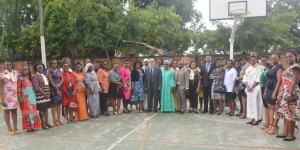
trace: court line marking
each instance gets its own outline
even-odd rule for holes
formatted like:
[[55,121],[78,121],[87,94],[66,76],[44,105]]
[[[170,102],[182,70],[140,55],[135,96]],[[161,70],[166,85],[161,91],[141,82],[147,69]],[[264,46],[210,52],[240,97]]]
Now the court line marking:
[[150,120],[159,113],[156,113],[150,117],[145,121],[139,125],[130,132],[123,137],[121,138],[115,143],[110,147],[106,150],[111,150],[113,148],[118,144],[121,142],[130,135],[134,132],[140,127],[146,123]]
[[140,141],[142,141],[139,146],[139,149],[137,150],[142,150],[144,146],[145,142],[143,142],[147,140],[146,139],[149,129],[151,120],[148,120],[145,128],[144,133],[142,137],[142,140]]
[[4,143],[3,142],[2,150],[6,150],[6,147],[11,136],[12,135],[8,135]]

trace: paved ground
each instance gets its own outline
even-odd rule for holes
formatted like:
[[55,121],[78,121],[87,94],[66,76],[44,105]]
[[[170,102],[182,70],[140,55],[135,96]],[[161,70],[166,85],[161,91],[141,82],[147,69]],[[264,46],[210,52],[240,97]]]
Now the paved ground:
[[[23,149],[33,150],[42,149],[72,149],[76,150],[89,149],[106,150],[104,149],[123,150],[146,150],[150,149],[161,150],[206,149],[272,149],[300,149],[300,133],[296,134],[297,140],[290,142],[283,142],[282,140],[266,134],[259,129],[259,126],[253,126],[245,124],[246,120],[242,120],[235,117],[226,116],[224,112],[221,116],[206,114],[201,114],[196,115],[191,113],[187,113],[180,115],[177,113],[138,113],[134,112],[118,116],[101,117],[96,119],[91,119],[57,127],[47,130],[40,130],[30,133],[23,131],[18,135],[7,135],[7,131],[3,116],[3,111],[1,111],[0,124],[0,141],[4,150]],[[18,116],[19,129],[21,129],[21,117]],[[280,133],[282,130],[282,121],[280,121]],[[228,107],[223,111],[228,113]],[[18,112],[19,116],[22,113]]]

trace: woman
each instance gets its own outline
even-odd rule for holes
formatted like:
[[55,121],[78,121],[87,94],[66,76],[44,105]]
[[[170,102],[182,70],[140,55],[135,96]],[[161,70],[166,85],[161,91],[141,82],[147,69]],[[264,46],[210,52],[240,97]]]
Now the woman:
[[298,86],[300,71],[300,67],[296,62],[297,58],[297,54],[294,50],[290,49],[291,50],[288,50],[285,56],[286,56],[287,69],[282,73],[282,81],[279,90],[277,98],[277,104],[275,107],[276,112],[275,114],[275,118],[278,119],[284,119],[284,127],[283,131],[284,132],[279,135],[275,137],[279,138],[283,138],[283,141],[291,141],[296,139],[294,134],[295,124],[296,121],[299,121],[299,110],[300,112],[299,101],[300,91]]
[[82,66],[83,64],[82,68],[82,72],[83,71],[86,65],[87,64],[91,62],[89,58],[85,58],[87,59],[84,59]]
[[172,91],[175,91],[175,86],[174,75],[173,71],[169,69],[170,61],[168,60],[166,60],[163,62],[164,66],[164,70],[162,73],[162,80],[161,105],[161,112],[174,112],[175,110],[174,104],[174,100],[173,96]]
[[86,90],[85,89],[84,80],[85,72],[82,71],[82,64],[80,63],[76,63],[75,66],[75,71],[73,73],[75,76],[77,85],[76,86],[75,92],[77,104],[78,107],[76,112],[75,110],[75,119],[78,120],[87,120],[88,118],[87,107],[87,103],[85,93]]
[[162,72],[164,69],[163,60],[162,59],[158,59],[157,62],[157,68],[158,66],[161,70]]
[[86,89],[87,96],[88,98],[89,116],[92,118],[96,118],[100,116],[100,98],[99,94],[100,88],[99,82],[97,80],[96,74],[94,71],[93,64],[89,63],[85,66],[84,72],[86,72],[86,73],[84,77],[84,81]]
[[[100,66],[98,65],[100,64],[96,63],[94,65],[94,70],[97,75],[98,75],[98,71]],[[84,70],[84,69],[83,68],[83,70]]]
[[[234,62],[234,67],[237,71],[237,79],[240,75],[240,73],[242,69],[241,70],[241,65],[239,59],[236,59]],[[240,102],[240,108],[239,113],[234,116],[238,116],[237,117],[241,116],[241,115],[243,111],[242,98],[240,94],[239,95],[239,90],[236,90],[236,92]],[[234,84],[238,85],[239,83],[239,81],[235,79],[235,80],[236,83]],[[237,109],[237,106],[236,107]]]
[[120,112],[121,99],[122,97],[121,88],[123,87],[123,83],[121,81],[121,77],[118,71],[119,66],[117,65],[119,64],[115,63],[113,65],[113,69],[110,73],[109,77],[110,77],[109,95],[109,96],[112,100],[113,110],[113,115],[123,115]]
[[[70,66],[71,66],[71,59],[68,57],[64,57],[62,60],[62,65],[66,63]],[[62,107],[62,116],[66,116],[64,114],[64,107]],[[72,72],[72,70],[69,66],[69,72]],[[63,67],[59,70],[62,72],[63,72]],[[63,98],[62,96],[62,100],[63,102]]]
[[[203,90],[201,87],[198,93],[198,95],[200,106],[199,111],[202,111],[203,105]],[[201,65],[205,65],[205,63],[206,63],[204,59],[202,59],[198,64],[197,70],[200,74],[201,72],[201,68],[200,70],[201,66]],[[200,75],[200,80],[202,78]]]
[[[224,83],[223,78],[224,80],[225,70],[221,67],[221,63],[222,63],[220,59],[217,59],[215,62],[216,69],[212,70],[211,76],[210,74],[210,79],[213,79],[211,91],[211,98],[213,101],[213,105],[214,109],[213,114],[215,114],[217,110],[217,102],[219,102],[219,106],[224,106],[223,105],[223,100],[225,100],[225,93],[215,93],[214,90],[215,85],[219,83]],[[223,108],[221,107],[220,108],[217,115],[221,115],[222,111]]]
[[264,71],[261,73],[260,78],[260,82],[261,92],[263,100],[263,104],[265,111],[265,118],[266,120],[264,124],[260,129],[262,130],[266,130],[266,127],[267,129],[270,123],[269,120],[269,113],[268,104],[267,104],[265,96],[264,96],[266,92],[265,91],[265,84],[267,81],[268,80],[266,74],[267,73],[269,69],[271,64],[270,63],[268,56],[262,56],[261,59],[262,64],[264,67]]
[[189,68],[190,64],[190,59],[187,57],[183,57],[181,61],[183,62],[184,66],[184,67]]
[[37,105],[37,110],[39,110],[39,113],[42,124],[42,128],[45,129],[52,128],[53,126],[49,124],[48,119],[48,109],[51,108],[50,90],[48,78],[43,74],[45,68],[44,64],[40,62],[39,62],[34,65],[34,72],[37,73],[33,75],[32,78],[33,85],[35,90]]
[[139,61],[135,61],[133,67],[134,65],[134,69],[132,70],[131,71],[131,87],[133,91],[133,94],[139,96],[139,106],[136,107],[136,112],[143,112],[142,110],[143,102],[145,101],[146,97],[144,89],[144,70],[142,70],[142,63]]
[[110,116],[110,115],[107,110],[107,102],[109,86],[109,66],[108,62],[104,61],[103,61],[100,66],[100,69],[98,71],[98,80],[100,87],[100,100],[101,98],[100,104],[101,114],[106,116]]
[[62,99],[62,90],[61,86],[63,83],[63,78],[60,70],[58,69],[57,68],[57,60],[51,60],[50,63],[51,69],[48,70],[48,78],[50,85],[50,92],[51,104],[52,104],[51,108],[53,120],[53,125],[56,126],[63,125],[63,124],[60,120],[60,114]]
[[[76,79],[74,73],[69,71],[70,67],[69,64],[65,63],[62,67],[63,67],[63,73],[62,71],[63,79],[62,89],[63,91],[63,101],[62,105],[64,106],[65,122],[67,124],[69,124],[71,122],[76,122],[78,121],[73,118],[73,110],[69,109],[69,106],[71,102],[74,103],[76,103],[76,92],[77,86]],[[68,114],[70,114],[70,119],[67,118]]]
[[[268,70],[266,73],[266,77],[267,79],[265,84],[265,88],[264,97],[266,100],[267,107],[265,111],[266,111],[266,122],[270,123],[268,124],[264,124],[266,125],[261,127],[261,128],[263,131],[264,129],[267,134],[272,135],[279,130],[277,130],[277,124],[279,120],[275,119],[274,121],[274,116],[276,101],[276,97],[279,90],[280,85],[282,80],[281,77],[282,73],[284,69],[282,65],[280,64],[279,63],[280,60],[279,55],[275,54],[272,55],[271,56],[271,61],[272,65]],[[261,60],[263,64],[264,62],[264,58],[262,58]]]
[[[5,69],[3,73],[0,73],[0,89],[1,103],[3,107],[4,111],[4,118],[8,129],[8,133],[9,135],[18,134],[20,133],[17,128],[17,109],[19,106],[17,90],[17,85],[18,77],[20,74],[17,70],[13,70],[14,66],[12,62],[8,61],[5,61],[4,65]],[[10,114],[11,112],[13,123],[13,129],[11,128],[10,121]]]
[[128,67],[129,62],[130,61],[126,60],[125,59],[124,64],[120,71],[121,79],[122,82],[124,86],[122,88],[122,92],[124,97],[123,100],[123,113],[129,113],[129,111],[127,107],[129,99],[130,99],[131,94],[130,89],[131,91],[131,80],[130,82],[131,78],[131,72],[129,68],[128,69],[129,65]]
[[[180,69],[177,67],[178,64],[176,60],[173,60],[172,64],[172,68],[171,69],[173,72],[173,74],[176,74],[174,73]],[[176,97],[176,93],[174,90],[173,94],[174,102],[174,107],[176,111],[178,109],[178,105]]]
[[190,70],[189,77],[189,94],[190,108],[189,112],[195,112],[195,114],[198,114],[198,109],[197,111],[198,103],[197,95],[200,89],[200,74],[197,70],[196,67],[196,63],[193,61],[192,61],[189,66]]
[[[236,81],[243,82],[243,78],[246,73],[246,70],[251,66],[248,62],[248,60],[246,56],[242,56],[240,59],[240,62],[242,66],[241,67],[240,75],[235,79]],[[247,96],[245,92],[245,90],[239,90],[239,96],[241,96],[242,102],[242,113],[239,118],[240,119],[244,119],[246,118],[247,110]]]
[[[235,106],[235,100],[236,96],[235,89],[236,84],[235,79],[237,76],[237,71],[233,66],[233,60],[228,60],[226,65],[227,69],[225,72],[224,81],[224,85],[226,86],[226,90],[225,97],[228,101],[230,110],[229,115],[230,116],[234,116]],[[219,106],[222,107],[222,105]]]
[[250,118],[250,121],[246,123],[248,124],[255,125],[258,125],[262,118],[263,108],[263,103],[261,93],[261,89],[259,85],[260,80],[260,76],[264,69],[264,67],[258,64],[258,60],[255,56],[251,56],[250,58],[250,62],[251,66],[246,70],[246,74],[244,76],[243,81],[246,85],[247,102],[247,117]]
[[37,109],[36,96],[33,87],[31,79],[32,75],[31,76],[31,71],[29,66],[23,66],[21,75],[19,76],[18,85],[18,97],[20,104],[22,115],[22,129],[28,131],[34,131],[32,130],[41,128],[41,125],[40,118],[37,113]]

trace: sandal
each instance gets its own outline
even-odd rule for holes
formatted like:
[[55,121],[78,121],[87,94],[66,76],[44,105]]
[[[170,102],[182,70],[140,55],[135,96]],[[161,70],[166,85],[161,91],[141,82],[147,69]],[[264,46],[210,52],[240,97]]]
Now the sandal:
[[8,132],[9,135],[14,135],[15,134],[13,130],[12,132]]
[[141,113],[143,113],[143,110],[138,111]]
[[117,112],[113,112],[113,115],[118,115],[118,113]]
[[[65,123],[68,124],[71,122],[69,120],[65,120]],[[92,119],[92,116],[91,117]]]
[[122,113],[118,112],[119,115],[122,115]]
[[239,118],[240,119],[245,119],[246,117],[247,116],[242,114]]
[[20,131],[16,130],[12,131],[16,134],[20,134]]
[[238,117],[242,115],[243,114],[239,113],[234,116],[237,116]]

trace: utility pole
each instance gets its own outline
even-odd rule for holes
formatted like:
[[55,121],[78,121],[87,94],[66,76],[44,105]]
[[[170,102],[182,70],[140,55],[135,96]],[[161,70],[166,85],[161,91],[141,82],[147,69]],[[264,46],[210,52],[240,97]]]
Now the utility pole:
[[43,11],[42,0],[39,0],[39,14],[40,30],[40,36],[41,50],[42,58],[42,62],[46,67],[46,59],[45,44],[44,34],[43,19]]

